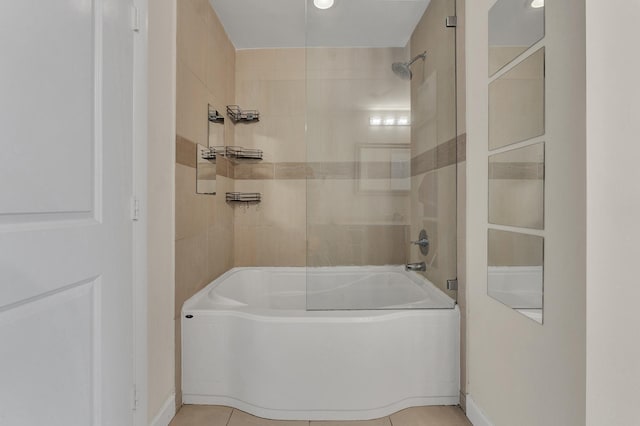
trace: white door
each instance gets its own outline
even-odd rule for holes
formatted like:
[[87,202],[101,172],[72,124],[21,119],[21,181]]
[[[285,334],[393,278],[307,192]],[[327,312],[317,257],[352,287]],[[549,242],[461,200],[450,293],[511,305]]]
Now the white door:
[[131,389],[133,380],[132,333],[132,225],[129,206],[132,189],[132,61],[131,0],[0,0],[0,425],[14,426],[67,425],[105,425],[124,426],[132,424]]

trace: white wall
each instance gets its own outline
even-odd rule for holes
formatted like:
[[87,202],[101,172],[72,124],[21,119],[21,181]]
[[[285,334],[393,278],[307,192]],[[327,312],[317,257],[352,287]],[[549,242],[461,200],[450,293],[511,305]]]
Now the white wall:
[[486,295],[487,252],[488,58],[487,38],[488,10],[494,0],[468,0],[466,4],[467,30],[467,196],[468,370],[468,394],[495,425],[583,425],[585,421],[585,344],[586,272],[585,100],[584,2],[579,0],[549,1],[546,7],[546,106],[546,195],[545,246],[544,325],[537,324]]
[[149,127],[148,132],[149,147],[148,168],[148,290],[148,419],[154,419],[173,402],[175,389],[174,382],[174,231],[175,224],[174,213],[175,122],[176,42],[176,0],[151,0],[148,4],[149,33],[148,62],[149,75],[148,106]]
[[638,54],[640,2],[625,0],[586,0],[587,20],[587,242],[587,425],[631,425],[640,422],[637,404],[640,393],[640,338],[638,332],[639,319],[636,306],[640,296],[640,281],[632,272],[640,257],[640,168],[638,164],[640,157],[640,58]]

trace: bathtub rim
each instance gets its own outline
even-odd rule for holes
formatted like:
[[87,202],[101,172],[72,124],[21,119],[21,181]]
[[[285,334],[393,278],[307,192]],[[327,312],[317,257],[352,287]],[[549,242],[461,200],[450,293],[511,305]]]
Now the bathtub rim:
[[[436,315],[453,315],[460,316],[460,310],[457,303],[451,308],[394,309],[368,310],[322,310],[318,311],[296,310],[283,310],[267,309],[245,308],[248,310],[230,309],[182,309],[182,319],[195,319],[199,316],[234,316],[240,318],[256,320],[267,322],[289,322],[293,319],[303,323],[321,323],[341,322],[346,320],[362,322],[376,322],[420,315],[426,317]],[[186,315],[193,315],[193,318],[186,318]]]
[[[211,313],[241,313],[245,317],[273,318],[278,317],[294,318],[313,317],[321,318],[328,317],[360,317],[367,316],[374,317],[406,312],[452,311],[459,310],[457,300],[452,298],[425,277],[415,272],[411,275],[431,286],[438,296],[447,299],[453,303],[451,307],[446,306],[434,308],[395,308],[373,309],[334,309],[318,310],[296,309],[268,309],[249,306],[236,306],[199,309],[192,307],[205,297],[209,291],[221,284],[232,275],[242,271],[280,271],[294,269],[309,269],[309,267],[299,266],[251,266],[249,267],[235,267],[225,272],[213,280],[184,302],[181,309],[181,314],[184,315],[197,313],[199,315]],[[365,265],[363,266],[347,266],[311,267],[315,270],[342,271],[367,270],[385,272],[405,272],[402,265],[379,265],[371,266]]]

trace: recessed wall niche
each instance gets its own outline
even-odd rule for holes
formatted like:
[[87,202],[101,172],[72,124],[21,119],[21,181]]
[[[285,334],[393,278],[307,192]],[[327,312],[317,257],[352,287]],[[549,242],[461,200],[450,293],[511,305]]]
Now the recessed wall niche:
[[[487,295],[539,323],[543,322],[543,310],[545,175],[545,143],[537,139],[545,134],[545,89],[544,4],[517,0],[498,0],[489,12],[489,31],[488,62],[489,66],[488,113],[488,221],[491,225],[509,227],[509,229],[488,229]],[[537,42],[542,46],[534,51]],[[534,236],[531,230],[539,231]]]

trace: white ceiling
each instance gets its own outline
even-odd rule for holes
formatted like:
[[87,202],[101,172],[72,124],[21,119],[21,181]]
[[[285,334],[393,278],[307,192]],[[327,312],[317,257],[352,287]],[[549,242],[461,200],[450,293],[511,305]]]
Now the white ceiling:
[[320,10],[314,7],[312,0],[209,0],[224,25],[225,29],[236,49],[306,47],[405,47],[412,33],[431,0],[336,0],[332,9]]

